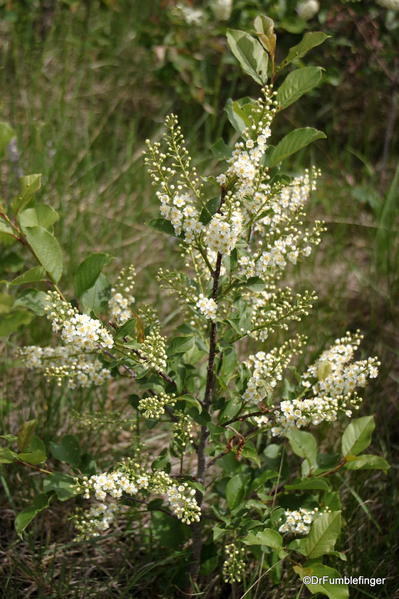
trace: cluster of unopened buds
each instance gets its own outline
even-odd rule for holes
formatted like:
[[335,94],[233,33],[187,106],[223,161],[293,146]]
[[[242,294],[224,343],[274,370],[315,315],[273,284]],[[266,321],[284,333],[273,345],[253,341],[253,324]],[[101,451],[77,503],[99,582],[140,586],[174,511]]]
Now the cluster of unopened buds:
[[184,451],[193,438],[193,422],[189,415],[183,413],[179,413],[176,420],[173,424],[173,442],[176,446],[179,452]]
[[107,504],[99,502],[91,506],[90,510],[78,511],[73,518],[75,526],[78,532],[77,539],[87,539],[98,536],[108,530],[115,521],[120,510],[118,505],[114,503],[107,503]]
[[176,400],[174,394],[168,394],[164,392],[161,392],[155,395],[143,398],[139,401],[138,408],[145,418],[153,419],[157,419],[165,414],[165,407],[167,406],[174,407]]
[[245,554],[245,549],[235,543],[230,543],[225,546],[225,559],[223,565],[223,580],[228,583],[241,582],[245,570],[246,564],[244,560]]
[[91,317],[86,314],[81,314],[67,302],[63,300],[56,291],[51,291],[47,293],[47,300],[44,307],[47,318],[51,321],[54,332],[59,333],[62,340],[66,345],[72,345],[79,351],[87,352],[113,348],[114,343],[113,338],[100,321]]
[[114,286],[111,290],[111,294],[109,302],[109,307],[111,319],[118,325],[122,325],[133,317],[131,306],[134,303],[135,299],[132,294],[134,288],[136,273],[134,267],[131,266],[122,270]]
[[73,346],[44,347],[36,346],[26,346],[18,349],[17,354],[18,358],[22,358],[24,366],[29,369],[34,369],[43,372],[46,378],[51,379],[55,379],[59,386],[65,379],[67,382],[67,386],[72,389],[79,388],[87,388],[93,386],[100,386],[110,379],[111,375],[109,370],[103,366],[99,360],[91,355],[77,352]]
[[140,344],[136,354],[139,362],[148,367],[157,370],[162,371],[166,369],[167,365],[166,340],[155,327],[145,338],[143,342]]

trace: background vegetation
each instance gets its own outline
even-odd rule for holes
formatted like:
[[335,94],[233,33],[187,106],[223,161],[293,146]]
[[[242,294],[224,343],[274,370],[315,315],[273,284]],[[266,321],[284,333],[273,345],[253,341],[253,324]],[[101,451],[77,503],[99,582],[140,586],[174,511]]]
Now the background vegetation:
[[[349,549],[346,573],[388,577],[388,584],[376,590],[357,587],[351,590],[351,597],[395,597],[399,524],[397,467],[395,461],[398,445],[398,309],[399,261],[397,232],[399,205],[398,136],[399,60],[399,15],[370,1],[347,3],[327,1],[310,22],[297,17],[296,2],[270,2],[266,0],[235,0],[229,20],[217,20],[208,2],[185,3],[204,12],[199,22],[187,22],[175,2],[155,0],[73,1],[40,0],[14,2],[0,1],[1,68],[0,120],[10,122],[18,134],[0,165],[1,200],[14,196],[21,174],[43,172],[42,197],[64,215],[56,227],[68,261],[64,288],[73,287],[71,273],[90,250],[116,254],[121,264],[134,263],[140,276],[139,297],[156,302],[169,326],[174,324],[174,305],[162,298],[154,281],[154,270],[168,261],[172,248],[145,225],[158,211],[143,168],[142,153],[145,138],[158,136],[164,115],[172,110],[178,114],[198,164],[210,169],[209,148],[228,129],[223,107],[227,99],[253,93],[251,80],[241,75],[225,46],[225,26],[247,28],[260,9],[276,20],[281,47],[292,45],[307,28],[320,29],[332,36],[318,54],[317,62],[325,67],[324,82],[307,101],[280,116],[280,134],[290,125],[310,125],[327,132],[328,142],[317,145],[318,154],[300,153],[291,165],[292,173],[314,163],[324,171],[320,189],[314,200],[313,213],[329,222],[328,232],[315,260],[296,272],[301,284],[310,284],[320,294],[316,320],[310,323],[320,346],[347,330],[359,328],[366,333],[365,353],[380,356],[384,370],[364,409],[376,415],[375,449],[393,464],[389,474],[365,474],[359,494],[343,479],[351,508],[345,544]],[[169,563],[173,573],[173,540],[165,536],[162,554],[142,555],[133,533],[120,530],[93,543],[73,542],[72,524],[67,523],[60,503],[38,518],[22,542],[14,531],[13,518],[32,496],[37,476],[14,465],[1,471],[1,566],[4,594],[11,597],[173,597],[173,576],[166,582],[159,569]],[[20,423],[42,413],[40,435],[46,441],[76,429],[87,452],[118,457],[129,440],[118,430],[83,428],[75,413],[119,405],[116,387],[108,397],[67,393],[33,379],[12,365],[12,347],[20,335],[26,343],[42,343],[51,335],[43,318],[37,317],[29,328],[3,340],[2,349],[1,428],[6,432],[18,430]],[[25,267],[13,246],[1,245],[0,278],[15,276]],[[259,590],[259,597],[294,597],[287,580],[283,596],[281,587]],[[5,307],[0,332],[7,335]]]

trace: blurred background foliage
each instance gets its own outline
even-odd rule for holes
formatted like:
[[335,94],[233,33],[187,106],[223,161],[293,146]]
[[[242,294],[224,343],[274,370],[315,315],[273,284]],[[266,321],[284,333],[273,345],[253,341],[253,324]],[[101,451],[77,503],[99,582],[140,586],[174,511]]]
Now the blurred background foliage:
[[[384,369],[366,409],[377,416],[376,454],[381,451],[392,463],[399,444],[397,388],[399,335],[397,326],[399,278],[398,218],[399,210],[399,9],[397,0],[315,1],[279,0],[211,0],[207,2],[159,0],[0,0],[0,120],[9,122],[17,133],[0,164],[0,199],[7,202],[16,192],[20,175],[43,172],[42,199],[63,213],[55,229],[64,249],[67,265],[63,288],[73,290],[72,272],[90,251],[105,251],[117,257],[109,270],[116,273],[120,265],[134,262],[139,274],[138,298],[157,304],[167,326],[173,326],[174,306],[161,295],[153,277],[157,268],[170,262],[177,249],[146,225],[158,209],[143,168],[142,153],[145,138],[159,136],[165,113],[177,112],[197,165],[209,173],[216,165],[215,143],[222,136],[226,142],[232,134],[224,109],[226,99],[258,94],[255,84],[241,72],[226,46],[225,28],[249,29],[255,16],[261,12],[275,19],[280,57],[308,31],[321,30],[331,35],[313,59],[325,69],[323,83],[305,100],[282,112],[277,122],[277,138],[293,127],[312,126],[325,131],[329,139],[312,150],[297,153],[289,168],[295,173],[314,163],[323,170],[320,188],[313,198],[312,216],[326,219],[329,231],[316,257],[293,273],[300,287],[315,288],[320,298],[317,309],[303,325],[305,333],[311,326],[314,349],[349,329],[361,328],[366,334],[365,354],[379,354]],[[23,543],[14,538],[13,513],[24,505],[24,496],[13,496],[21,481],[20,472],[1,473],[5,522],[1,539],[5,588],[9,597],[145,597],[151,588],[154,597],[173,597],[173,553],[144,555],[121,530],[94,545],[73,545],[71,526],[66,526],[61,504],[39,519]],[[395,576],[399,529],[397,469],[394,465],[389,476],[364,476],[362,493],[357,494],[346,481],[349,522],[346,544],[350,549],[347,571],[353,575]],[[17,431],[19,423],[43,413],[41,434],[45,440],[80,427],[70,409],[92,411],[118,407],[118,389],[111,389],[109,397],[88,394],[77,398],[12,370],[12,340],[2,347],[1,376],[4,382],[0,403],[2,429]],[[118,454],[128,442],[123,432],[99,430],[83,433],[84,447],[96,455]],[[8,279],[24,271],[26,258],[13,245],[0,245],[0,279]],[[27,343],[45,342],[50,334],[43,318],[37,317],[21,335]],[[288,580],[283,587],[263,590],[273,599],[295,596]],[[170,559],[168,582],[157,571]],[[374,592],[392,599],[392,586]],[[353,590],[354,599],[376,594]],[[32,490],[36,484],[34,475],[28,477]],[[305,63],[313,65],[311,53]]]

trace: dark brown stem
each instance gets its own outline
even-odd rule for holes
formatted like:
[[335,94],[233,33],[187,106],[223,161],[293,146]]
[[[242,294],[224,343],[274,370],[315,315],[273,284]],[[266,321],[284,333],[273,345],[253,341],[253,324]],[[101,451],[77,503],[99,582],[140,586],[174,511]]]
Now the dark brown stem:
[[[214,371],[217,341],[217,322],[212,322],[209,335],[209,348],[206,385],[203,403],[203,411],[208,414],[212,403],[215,384],[215,375]],[[192,524],[192,561],[190,570],[191,580],[191,584],[196,583],[199,574],[201,553],[203,541],[202,536],[203,523],[201,517],[201,520]],[[197,479],[204,487],[207,466],[207,462],[205,453],[209,432],[206,425],[202,425],[201,428],[197,450]],[[216,301],[218,296],[220,275],[222,260],[222,254],[218,251],[215,267],[212,274],[213,281],[211,298]],[[203,493],[197,489],[196,496],[197,503],[201,507],[203,500]],[[222,187],[219,212],[225,200],[226,192]]]

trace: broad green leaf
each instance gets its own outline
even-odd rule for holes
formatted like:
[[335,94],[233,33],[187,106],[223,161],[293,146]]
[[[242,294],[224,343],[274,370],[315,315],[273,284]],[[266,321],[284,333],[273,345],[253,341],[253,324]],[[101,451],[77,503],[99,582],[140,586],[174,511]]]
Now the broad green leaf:
[[17,458],[17,454],[8,448],[6,447],[0,447],[0,464],[4,464],[13,463]]
[[226,113],[231,124],[237,132],[241,134],[243,130],[249,126],[250,122],[250,117],[253,112],[256,105],[254,101],[249,98],[243,98],[233,101],[232,99],[228,99],[225,108]]
[[183,354],[190,350],[194,345],[195,340],[194,337],[189,337],[177,337],[173,338],[173,339],[169,345],[168,352],[170,356],[178,354]]
[[334,547],[341,530],[341,511],[327,512],[319,515],[314,518],[309,535],[305,538],[300,540],[298,545],[302,554],[311,559],[316,558],[329,553],[334,550]]
[[14,304],[14,297],[11,295],[7,293],[0,293],[0,314],[6,314],[11,312]]
[[32,314],[25,310],[20,309],[16,309],[8,314],[2,316],[0,320],[0,336],[6,336],[16,331],[23,325],[29,324],[33,318]]
[[342,437],[342,455],[345,456],[358,454],[369,446],[371,442],[372,434],[375,428],[374,416],[366,416],[351,421],[345,430]]
[[58,472],[55,472],[43,481],[43,488],[44,492],[48,493],[54,491],[57,497],[61,501],[65,501],[77,495],[76,484],[74,478],[66,474]]
[[323,490],[328,491],[331,487],[328,482],[324,479],[320,478],[304,478],[306,479],[299,480],[291,484],[287,484],[283,487],[287,490]]
[[40,204],[32,208],[28,208],[19,213],[18,219],[22,229],[24,230],[27,227],[41,226],[46,229],[49,229],[59,218],[58,213],[51,207],[44,204]]
[[307,459],[311,467],[317,467],[317,444],[316,440],[312,434],[307,432],[296,429],[291,429],[287,435],[289,441],[293,452],[300,457]]
[[40,281],[45,280],[46,276],[46,272],[42,266],[37,266],[30,269],[24,273],[16,277],[10,284],[13,285],[19,285],[36,282]]
[[282,85],[278,88],[276,99],[280,110],[286,108],[296,101],[302,96],[318,85],[322,76],[322,69],[319,67],[314,67],[310,66],[297,69],[288,74]]
[[282,536],[276,531],[269,528],[267,528],[262,531],[254,533],[250,533],[243,539],[243,543],[247,545],[259,545],[271,547],[274,549],[281,549],[283,542]]
[[213,216],[217,211],[219,207],[220,203],[220,198],[213,198],[208,201],[201,211],[199,219],[201,223],[205,225],[209,223]]
[[272,151],[269,157],[268,163],[271,168],[275,166],[284,160],[289,156],[297,152],[311,143],[317,140],[326,138],[326,136],[323,132],[310,127],[306,127],[293,130],[280,141]]
[[239,475],[234,475],[228,482],[226,486],[226,498],[229,509],[232,510],[236,508],[240,504],[244,497],[245,493],[245,486],[242,479]]
[[82,294],[80,301],[83,310],[88,313],[93,312],[97,314],[101,313],[106,307],[108,301],[110,285],[108,278],[102,273],[100,273],[93,286]]
[[255,18],[254,22],[254,26],[256,34],[259,40],[263,46],[271,56],[274,60],[276,45],[276,35],[274,32],[274,22],[271,18],[264,15],[260,15]]
[[22,425],[18,433],[18,443],[17,441],[19,451],[22,451],[31,443],[37,423],[37,420],[33,419],[26,422]]
[[170,235],[176,236],[175,230],[173,226],[170,221],[166,220],[165,218],[159,217],[160,218],[153,219],[149,222],[149,226],[157,230]]
[[40,226],[33,227],[28,227],[25,232],[27,240],[38,260],[43,267],[56,283],[60,280],[63,268],[63,257],[61,248],[56,238],[44,228]]
[[306,32],[302,40],[295,46],[291,47],[286,58],[279,64],[278,70],[280,70],[290,63],[294,60],[300,58],[304,56],[312,49],[317,46],[321,44],[330,37],[322,32]]
[[33,502],[22,510],[17,516],[15,520],[15,527],[18,534],[21,534],[37,515],[39,513],[48,507],[52,498],[46,494],[41,494],[34,498]]
[[[326,596],[330,599],[349,599],[349,592],[347,584],[333,583],[330,582],[331,579],[345,578],[336,570],[321,563],[305,563],[304,566],[298,565],[293,566],[294,571],[298,574],[301,580],[305,579],[304,583],[312,594],[318,594],[320,593]],[[322,577],[327,577],[324,582]],[[308,582],[308,577],[310,577],[310,582]]]
[[17,298],[14,305],[19,306],[26,308],[31,311],[35,314],[42,317],[45,313],[45,307],[47,300],[47,296],[45,292],[34,289],[27,289]]
[[268,56],[266,52],[258,41],[246,32],[238,30],[227,30],[227,41],[232,52],[245,72],[251,76],[255,81],[261,85],[265,84],[267,80],[268,60]]
[[379,456],[368,454],[364,454],[349,460],[346,464],[346,469],[350,470],[371,469],[380,469],[386,471],[390,468],[390,464],[383,458]]
[[65,462],[75,467],[79,467],[81,459],[81,452],[79,443],[76,437],[72,435],[65,435],[59,444],[52,442],[50,444],[50,449],[53,456],[60,461]]
[[27,450],[18,454],[18,459],[19,459],[30,464],[36,465],[45,462],[47,457],[45,445],[41,439],[35,435],[33,435],[30,440],[28,445],[25,449]]
[[83,261],[79,266],[76,272],[74,282],[76,296],[81,297],[84,292],[93,287],[103,268],[110,260],[110,255],[103,253],[93,253],[83,260]]
[[2,155],[6,149],[11,140],[15,137],[15,133],[13,129],[7,122],[1,121],[0,124],[0,155]]
[[13,200],[12,205],[13,210],[17,213],[21,211],[33,198],[35,193],[40,189],[41,185],[41,174],[32,174],[20,178],[20,186],[21,190],[19,195]]

